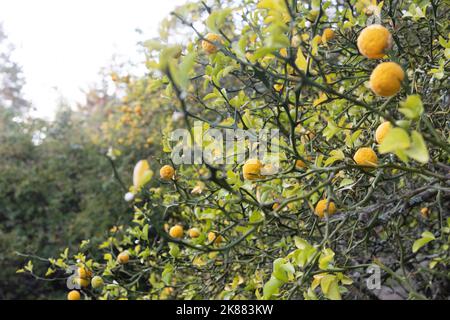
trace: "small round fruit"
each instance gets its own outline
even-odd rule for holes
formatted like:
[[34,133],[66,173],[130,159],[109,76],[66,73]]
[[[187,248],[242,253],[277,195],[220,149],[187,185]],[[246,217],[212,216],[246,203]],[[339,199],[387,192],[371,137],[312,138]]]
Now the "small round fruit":
[[322,38],[326,41],[330,41],[331,40],[335,37],[335,33],[333,29],[329,28],[325,28],[323,32]]
[[122,252],[118,255],[117,259],[118,263],[123,264],[127,264],[129,261],[129,253],[127,251],[123,251],[125,252]]
[[223,241],[223,239],[221,235],[218,235],[214,232],[209,232],[208,235],[208,239],[209,243],[213,243],[218,245],[219,244]]
[[83,288],[87,288],[89,286],[90,282],[88,279],[82,278],[76,278],[75,280],[78,285]]
[[75,290],[73,290],[68,293],[67,298],[69,300],[79,300],[81,299],[81,295],[80,295],[79,291]]
[[200,236],[200,232],[198,228],[192,228],[188,230],[189,237],[192,238],[198,238]]
[[361,32],[357,40],[357,45],[359,50],[361,54],[370,59],[379,59],[385,56],[385,52],[392,47],[392,36],[388,29],[378,24],[374,24],[367,27]]
[[392,127],[391,123],[388,121],[386,121],[379,125],[375,133],[375,139],[378,144],[381,144],[384,139]]
[[212,33],[208,33],[205,38],[206,39],[202,41],[201,46],[202,44],[202,49],[208,54],[212,54],[217,52],[218,50],[217,46],[213,43],[221,43],[222,41],[222,39],[220,35]]
[[370,79],[370,86],[373,92],[379,96],[388,97],[392,96],[398,93],[401,88],[401,84],[404,79],[404,72],[402,68],[397,63],[393,62],[383,62],[376,67],[372,72]]
[[428,218],[429,216],[429,208],[425,207],[421,208],[420,212],[423,218]]
[[361,166],[372,167],[376,167],[378,163],[378,159],[376,154],[372,149],[368,147],[364,147],[357,150],[357,152],[355,153],[353,158],[356,163]]
[[257,159],[251,159],[247,160],[243,167],[243,175],[244,179],[249,180],[254,180],[259,179],[262,177],[260,175],[263,164]]
[[176,238],[178,239],[183,237],[184,231],[182,226],[181,225],[177,225],[175,226],[174,226],[170,229],[169,234],[172,238]]
[[300,160],[296,160],[295,167],[298,169],[305,169],[307,166],[305,162],[299,159]]
[[104,283],[103,279],[99,276],[94,276],[91,281],[91,284],[92,288],[97,289],[103,287]]
[[315,208],[315,214],[321,218],[322,218],[325,216],[325,212],[326,213],[330,216],[336,213],[336,207],[334,203],[335,202],[329,201],[326,199],[321,199],[317,204]]
[[173,167],[169,165],[164,165],[160,170],[160,175],[161,179],[165,180],[169,180],[173,179],[174,175],[175,175],[175,171]]
[[77,270],[78,277],[83,279],[87,279],[92,277],[92,272],[86,268],[84,267],[79,267]]

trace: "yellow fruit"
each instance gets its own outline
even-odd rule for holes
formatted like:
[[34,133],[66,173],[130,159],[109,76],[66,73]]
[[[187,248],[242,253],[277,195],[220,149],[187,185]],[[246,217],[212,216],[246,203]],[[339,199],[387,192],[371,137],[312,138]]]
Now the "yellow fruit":
[[91,286],[95,289],[103,287],[104,283],[103,279],[99,276],[96,276],[92,278],[91,282]]
[[87,288],[89,286],[90,282],[88,279],[80,278],[76,278],[76,280],[75,280],[78,285],[83,288]]
[[295,167],[298,169],[303,169],[307,167],[306,163],[303,161],[299,159],[300,160],[296,160]]
[[136,165],[133,172],[133,183],[134,187],[138,189],[144,185],[148,180],[150,169],[149,164],[147,160],[140,160]]
[[251,159],[247,160],[243,167],[243,175],[244,179],[249,180],[253,180],[260,179],[261,167],[262,169],[263,165],[258,159]]
[[376,167],[378,163],[378,159],[376,154],[372,149],[368,147],[366,147],[358,149],[353,158],[356,163],[361,166],[374,167]]
[[80,300],[81,296],[79,292],[80,291],[74,290],[73,290],[69,292],[67,298],[69,300]]
[[396,94],[400,91],[401,85],[404,78],[404,72],[402,68],[396,63],[392,62],[385,62],[378,65],[372,72],[370,79],[370,87],[374,93],[380,96],[387,97],[392,96]]
[[184,231],[182,226],[178,225],[177,225],[175,226],[174,226],[170,229],[169,234],[172,238],[178,238],[178,239],[183,237]]
[[383,122],[381,125],[380,124],[376,130],[375,135],[375,139],[378,144],[381,144],[384,139],[392,127],[391,123],[389,121],[385,121],[387,122]]
[[139,105],[135,107],[134,112],[139,115],[143,114],[142,113],[142,107]]
[[194,238],[196,238],[200,236],[200,232],[199,229],[195,228],[191,228],[191,230],[190,228],[188,232],[189,236],[189,237]]
[[332,40],[335,36],[335,34],[334,30],[330,28],[325,28],[323,32],[322,39],[326,41],[325,42]]
[[335,202],[329,201],[326,199],[321,199],[317,204],[315,210],[315,214],[321,218],[322,218],[325,216],[325,212],[326,213],[330,216],[334,214],[336,211],[336,207],[334,203]]
[[207,40],[203,40],[201,46],[202,44],[202,49],[208,54],[212,54],[217,52],[218,50],[218,48],[212,43],[210,42],[221,43],[222,41],[221,35],[210,33],[208,34],[207,34],[205,38]]
[[421,208],[420,212],[423,218],[428,218],[429,216],[429,208],[425,207],[423,208]]
[[220,235],[218,235],[214,232],[209,232],[208,235],[208,239],[209,243],[220,244],[223,240],[222,236]]
[[123,264],[127,264],[129,261],[129,253],[127,251],[123,251],[125,252],[121,252],[118,256],[117,259],[118,263]]
[[281,48],[280,51],[279,50],[281,56],[286,58],[287,56],[288,58],[288,53],[286,48]]
[[83,279],[87,279],[92,277],[92,272],[86,268],[84,267],[79,267],[77,271],[78,277]]
[[385,52],[391,48],[392,44],[392,37],[390,32],[384,27],[378,24],[374,24],[367,27],[361,32],[357,40],[357,45],[359,50],[361,54],[370,59],[379,59],[385,56]]
[[175,171],[173,167],[169,165],[164,165],[160,170],[160,175],[161,179],[165,180],[169,180],[173,179],[175,172]]

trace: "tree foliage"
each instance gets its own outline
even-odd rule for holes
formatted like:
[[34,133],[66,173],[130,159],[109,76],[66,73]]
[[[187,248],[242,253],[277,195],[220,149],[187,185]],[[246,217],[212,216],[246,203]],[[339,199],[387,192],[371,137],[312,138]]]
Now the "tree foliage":
[[[59,258],[50,260],[50,270],[67,271],[72,264],[86,268],[105,280],[103,288],[82,287],[81,292],[88,299],[151,299],[166,298],[189,299],[208,298],[231,299],[321,299],[386,298],[386,290],[392,287],[397,298],[449,298],[448,252],[450,227],[449,208],[448,79],[448,4],[443,1],[337,1],[241,0],[191,3],[179,8],[161,25],[161,37],[145,42],[148,73],[144,78],[126,81],[125,108],[114,110],[103,128],[112,134],[110,143],[115,143],[118,135],[125,136],[127,146],[141,145],[151,135],[165,154],[160,158],[157,147],[141,154],[141,159],[149,158],[152,172],[169,163],[174,146],[168,141],[170,131],[182,125],[193,135],[189,145],[195,145],[195,127],[229,129],[278,129],[281,163],[280,172],[255,179],[243,179],[242,163],[178,165],[173,180],[159,179],[157,174],[143,187],[132,186],[129,191],[133,194],[133,223],[112,229],[100,247],[82,245],[77,252],[64,252]],[[367,59],[359,53],[356,42],[361,30],[372,23],[383,24],[392,33],[393,45],[382,59]],[[371,72],[383,61],[395,61],[405,73],[398,94],[386,98],[377,96],[369,86]],[[366,286],[367,268],[374,265],[381,269],[381,290],[371,290]],[[386,120],[393,126],[379,146],[375,140],[375,129]],[[375,151],[368,162],[361,162],[353,155],[362,147]],[[198,237],[189,237],[187,233],[168,232],[175,225],[198,230]],[[139,118],[138,105],[148,117],[148,122]]]

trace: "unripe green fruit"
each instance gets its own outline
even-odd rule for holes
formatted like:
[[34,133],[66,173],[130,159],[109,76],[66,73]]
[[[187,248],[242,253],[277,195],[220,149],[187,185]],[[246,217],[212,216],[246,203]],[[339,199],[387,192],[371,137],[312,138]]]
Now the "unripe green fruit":
[[97,289],[103,287],[104,283],[103,279],[99,276],[96,276],[92,278],[91,283],[92,287],[95,289]]

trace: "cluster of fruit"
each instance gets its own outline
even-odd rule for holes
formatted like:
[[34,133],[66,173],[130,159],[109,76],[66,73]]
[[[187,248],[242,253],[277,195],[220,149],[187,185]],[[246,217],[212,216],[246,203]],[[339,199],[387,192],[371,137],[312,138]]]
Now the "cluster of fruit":
[[[99,289],[103,287],[104,283],[103,279],[99,276],[93,276],[92,271],[83,266],[78,268],[76,272],[76,276],[74,279],[75,284],[82,288],[87,288],[90,284],[93,289]],[[68,293],[67,298],[69,300],[80,300],[81,296],[80,291],[76,290],[73,290]]]

